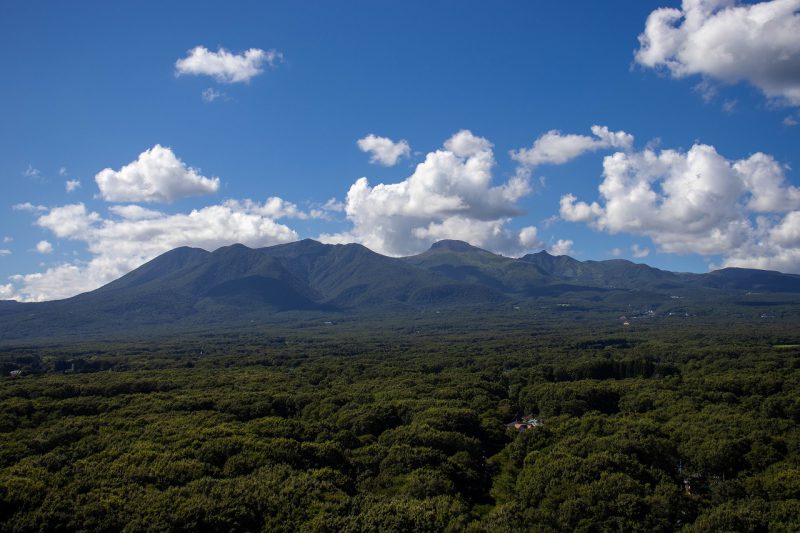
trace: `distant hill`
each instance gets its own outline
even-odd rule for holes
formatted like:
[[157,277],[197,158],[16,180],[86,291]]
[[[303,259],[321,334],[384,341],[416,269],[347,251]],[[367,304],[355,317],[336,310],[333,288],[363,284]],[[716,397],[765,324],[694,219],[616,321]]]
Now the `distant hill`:
[[800,276],[785,274],[778,272],[753,269],[733,268],[720,269],[706,274],[690,276],[698,285],[709,288],[747,291],[752,292],[777,292],[800,293]]
[[538,253],[524,256],[520,260],[535,265],[548,274],[561,280],[583,285],[619,289],[672,288],[679,287],[683,281],[682,275],[657,269],[644,264],[638,264],[619,259],[603,261],[588,261],[582,262],[567,256],[555,256],[543,251]]
[[484,310],[534,308],[541,309],[553,305],[574,305],[576,309],[613,313],[638,307],[662,307],[665,314],[718,311],[721,304],[747,306],[793,305],[800,302],[800,276],[768,271],[728,268],[704,274],[674,273],[623,260],[587,261],[540,252],[515,259],[494,254],[460,241],[442,240],[420,255],[402,258],[385,257],[357,244],[327,245],[309,239],[255,250],[237,243],[212,252],[186,247],[171,250],[101,288],[64,300],[39,303],[0,302],[0,340],[92,333],[106,335],[124,331],[178,328],[201,325],[210,328],[282,320],[289,317],[317,320],[325,317],[386,314],[400,316],[436,309]]

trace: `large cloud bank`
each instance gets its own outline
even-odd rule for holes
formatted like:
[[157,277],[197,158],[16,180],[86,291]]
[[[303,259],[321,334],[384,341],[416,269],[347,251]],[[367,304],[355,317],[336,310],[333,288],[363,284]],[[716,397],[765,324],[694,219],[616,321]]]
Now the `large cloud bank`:
[[671,150],[618,153],[605,157],[603,163],[603,180],[599,186],[600,200],[592,202],[580,201],[572,194],[563,195],[560,202],[560,215],[564,220],[587,223],[595,228],[613,233],[629,233],[649,236],[661,251],[673,253],[696,253],[708,256],[722,255],[724,265],[775,269],[790,272],[800,272],[800,189],[788,183],[784,168],[768,154],[757,153],[740,160],[730,160],[719,154],[713,146],[696,144],[685,152]]
[[707,79],[725,83],[748,82],[760,89],[767,97],[796,106],[800,105],[800,0],[775,0],[751,4],[740,4],[731,0],[684,0],[681,8],[659,8],[648,16],[644,32],[639,36],[640,46],[635,55],[636,61],[643,66],[662,69],[677,78],[693,75],[700,75]]
[[492,170],[495,165],[492,142],[463,129],[447,140],[442,148],[427,154],[423,162],[419,163],[411,176],[397,183],[371,185],[365,177],[360,178],[348,190],[344,211],[352,226],[351,231],[321,236],[325,242],[359,242],[380,253],[397,256],[419,253],[436,241],[446,238],[463,240],[482,247],[509,254],[518,254],[540,245],[535,227],[531,226],[516,231],[506,227],[511,218],[522,213],[516,202],[532,190],[526,178],[516,177],[498,185],[492,184]]

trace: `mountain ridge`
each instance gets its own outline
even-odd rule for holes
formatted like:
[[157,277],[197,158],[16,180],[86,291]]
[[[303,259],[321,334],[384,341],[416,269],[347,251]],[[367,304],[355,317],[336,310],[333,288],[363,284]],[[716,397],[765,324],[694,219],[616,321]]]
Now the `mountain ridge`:
[[[568,301],[577,308],[613,314],[637,305],[678,310],[691,301],[697,310],[715,310],[712,301],[724,301],[747,307],[769,306],[772,300],[792,301],[800,296],[800,276],[772,271],[728,268],[703,274],[676,273],[625,260],[581,261],[565,255],[554,256],[544,251],[511,259],[456,240],[439,241],[421,254],[398,258],[383,256],[359,244],[326,244],[307,239],[258,249],[235,243],[210,252],[197,248],[183,247],[168,251],[103,287],[64,300],[36,303],[0,302],[0,339],[46,333],[59,334],[187,324],[205,324],[212,328],[227,324],[251,322],[267,323],[288,313],[310,317],[327,314],[354,315],[384,313],[407,316],[429,309],[489,310],[499,308],[543,308]],[[752,299],[758,293],[769,296],[765,304]]]

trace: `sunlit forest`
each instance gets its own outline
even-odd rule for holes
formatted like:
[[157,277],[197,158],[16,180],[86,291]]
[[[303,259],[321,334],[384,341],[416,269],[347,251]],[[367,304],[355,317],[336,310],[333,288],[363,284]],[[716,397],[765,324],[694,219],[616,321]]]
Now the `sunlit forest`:
[[[501,332],[475,327],[407,331],[333,323],[306,329],[255,331],[164,339],[3,347],[0,366],[0,531],[664,531],[800,531],[800,349],[795,328],[761,324],[731,328],[707,323],[668,329],[642,324],[625,330],[551,325],[536,327],[520,324]],[[517,428],[509,425],[532,417],[537,424]]]

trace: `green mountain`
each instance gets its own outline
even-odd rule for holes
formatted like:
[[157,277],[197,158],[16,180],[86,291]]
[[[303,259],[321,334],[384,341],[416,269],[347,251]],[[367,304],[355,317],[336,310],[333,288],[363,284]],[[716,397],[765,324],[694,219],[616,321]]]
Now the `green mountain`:
[[582,261],[541,252],[517,259],[500,256],[459,241],[440,241],[420,255],[391,259],[357,244],[327,245],[311,240],[305,240],[256,250],[237,244],[211,252],[185,247],[169,251],[102,288],[64,300],[39,303],[0,302],[0,340],[47,336],[141,332],[178,328],[219,328],[289,320],[321,320],[349,316],[415,316],[430,309],[486,313],[512,308],[546,309],[567,305],[593,312],[619,313],[636,308],[661,309],[666,313],[698,313],[728,305],[765,308],[761,315],[772,316],[771,305],[796,306],[800,289],[800,276],[768,271],[728,268],[705,274],[673,273],[622,260]]
[[661,289],[678,288],[683,282],[682,275],[657,269],[644,264],[637,264],[626,260],[588,261],[581,262],[568,256],[555,256],[543,251],[538,253],[524,256],[520,260],[535,265],[549,275],[574,284],[613,289],[650,289],[657,288]]
[[699,285],[707,288],[737,290],[753,292],[783,292],[796,293],[800,292],[800,276],[784,274],[779,272],[753,269],[733,268],[726,268],[695,277]]
[[460,241],[444,240],[433,244],[430,249],[421,254],[402,259],[407,264],[433,272],[458,282],[482,285],[504,293],[524,293],[534,289],[549,281],[550,276],[535,265],[494,254]]
[[474,284],[460,283],[414,267],[401,260],[380,255],[359,244],[327,245],[308,239],[299,242],[262,249],[260,253],[278,260],[293,272],[302,277],[309,286],[320,295],[320,301],[341,310],[354,309],[387,308],[398,309],[439,300],[457,303],[464,301],[479,302],[503,297]]

